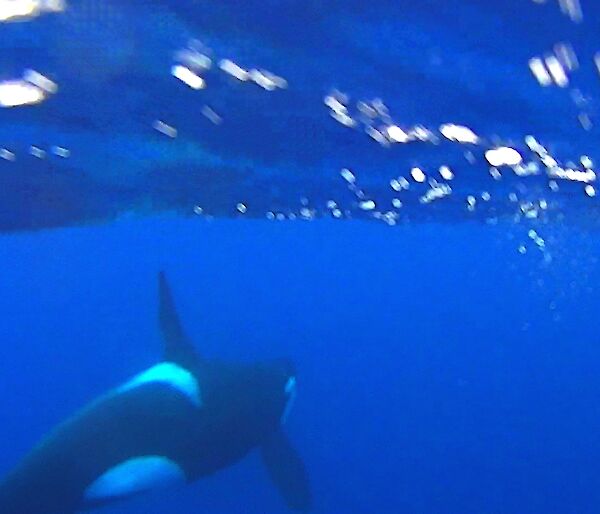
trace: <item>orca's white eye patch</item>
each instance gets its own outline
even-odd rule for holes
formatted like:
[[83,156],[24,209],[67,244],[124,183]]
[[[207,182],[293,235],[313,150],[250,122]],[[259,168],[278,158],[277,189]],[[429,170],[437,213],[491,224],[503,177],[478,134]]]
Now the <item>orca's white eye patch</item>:
[[198,407],[202,407],[202,400],[201,393],[198,382],[192,373],[185,369],[171,362],[163,362],[137,375],[117,389],[118,392],[124,392],[151,383],[161,383],[170,386],[188,398],[192,403]]
[[108,470],[87,487],[84,493],[84,502],[92,503],[129,496],[155,488],[186,482],[186,477],[182,469],[176,463],[169,459],[161,456],[144,456],[128,460]]

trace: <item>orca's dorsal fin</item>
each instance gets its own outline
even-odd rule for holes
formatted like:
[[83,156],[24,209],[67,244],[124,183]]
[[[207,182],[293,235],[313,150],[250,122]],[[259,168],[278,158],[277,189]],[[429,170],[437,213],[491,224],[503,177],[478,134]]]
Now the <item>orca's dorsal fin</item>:
[[164,343],[164,360],[170,362],[181,365],[187,369],[199,363],[200,356],[187,336],[184,331],[179,318],[167,279],[164,272],[160,270],[159,275],[159,324]]
[[262,458],[271,480],[290,509],[302,512],[308,512],[312,506],[312,498],[309,481],[305,467],[300,457],[280,427],[262,443],[261,448]]

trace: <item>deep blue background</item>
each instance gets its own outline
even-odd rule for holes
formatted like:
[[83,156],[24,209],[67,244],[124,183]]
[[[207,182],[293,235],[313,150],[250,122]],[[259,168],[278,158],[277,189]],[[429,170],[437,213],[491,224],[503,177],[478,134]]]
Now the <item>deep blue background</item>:
[[[519,233],[511,226],[426,224],[393,228],[362,222],[291,222],[154,219],[89,229],[72,229],[2,237],[0,247],[2,334],[0,369],[2,389],[0,470],[5,471],[49,428],[87,400],[161,358],[156,321],[156,271],[167,270],[185,325],[205,354],[244,360],[289,355],[298,363],[300,394],[288,427],[309,468],[314,487],[317,513],[348,513],[593,513],[600,503],[600,445],[598,303],[595,236],[567,230],[555,238],[552,263],[544,263],[540,252],[518,253]],[[226,512],[285,513],[255,455],[240,465],[188,488],[162,492],[109,509],[106,513]]]

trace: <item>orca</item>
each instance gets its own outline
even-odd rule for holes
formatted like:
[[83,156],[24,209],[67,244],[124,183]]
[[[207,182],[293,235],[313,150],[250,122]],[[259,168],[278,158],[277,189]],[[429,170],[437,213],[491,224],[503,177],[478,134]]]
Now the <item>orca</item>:
[[0,514],[71,514],[104,506],[154,488],[179,483],[189,483],[236,463],[257,447],[271,479],[290,509],[306,512],[311,508],[311,494],[305,466],[281,429],[296,395],[296,377],[293,365],[287,359],[251,364],[223,362],[204,358],[193,345],[183,329],[164,272],[159,272],[159,323],[164,343],[163,360],[95,400],[52,430],[0,483]]

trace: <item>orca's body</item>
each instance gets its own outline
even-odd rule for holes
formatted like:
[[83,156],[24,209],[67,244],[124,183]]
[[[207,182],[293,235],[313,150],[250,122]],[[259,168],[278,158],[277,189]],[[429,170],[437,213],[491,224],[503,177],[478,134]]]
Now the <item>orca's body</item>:
[[165,278],[160,274],[160,323],[165,342],[165,360],[95,401],[58,426],[11,471],[0,484],[0,514],[69,514],[101,506],[155,487],[181,482],[190,482],[219,470],[239,460],[255,447],[259,447],[270,475],[290,507],[299,510],[309,510],[310,494],[303,464],[284,436],[281,427],[295,395],[295,379],[291,365],[286,362],[246,365],[208,361],[199,357],[185,336],[179,322]]

